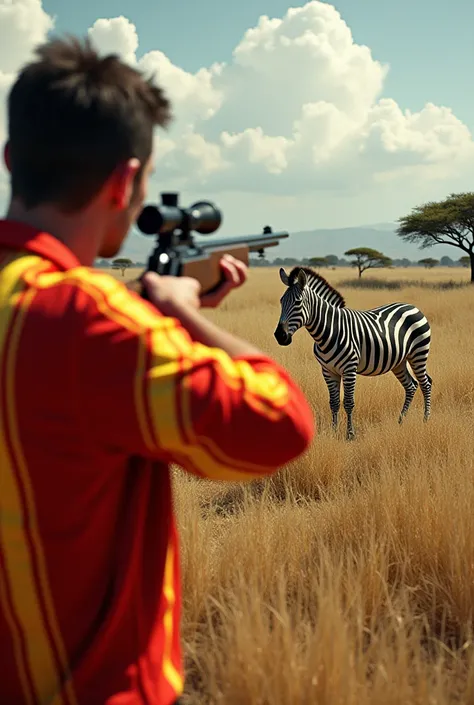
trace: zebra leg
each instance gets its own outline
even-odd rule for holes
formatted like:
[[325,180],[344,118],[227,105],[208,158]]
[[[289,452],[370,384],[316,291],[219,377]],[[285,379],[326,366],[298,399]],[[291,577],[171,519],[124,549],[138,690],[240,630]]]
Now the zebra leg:
[[409,360],[410,364],[417,379],[424,398],[424,422],[428,421],[431,413],[431,402],[432,378],[426,373],[426,356],[418,360],[415,358]]
[[405,401],[399,417],[399,423],[402,423],[403,419],[406,415],[413,399],[417,388],[418,388],[418,383],[411,375],[408,370],[406,360],[405,360],[392,370],[392,371],[403,387],[405,391]]
[[340,390],[341,378],[338,374],[328,370],[322,366],[322,373],[328,388],[329,394],[329,403],[332,414],[332,424],[333,430],[337,430],[338,416],[340,408]]
[[343,404],[347,417],[347,431],[346,436],[347,440],[351,440],[355,437],[355,433],[352,420],[352,416],[355,404],[354,398],[356,379],[356,368],[352,368],[343,373],[344,400]]

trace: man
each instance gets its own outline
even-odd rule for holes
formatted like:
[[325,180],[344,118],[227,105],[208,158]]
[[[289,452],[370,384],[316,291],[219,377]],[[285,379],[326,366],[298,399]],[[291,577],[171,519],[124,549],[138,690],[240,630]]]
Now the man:
[[170,104],[161,90],[114,56],[99,58],[87,42],[52,40],[37,50],[37,59],[22,70],[10,93],[8,103],[8,138],[4,154],[11,181],[11,199],[5,220],[0,221],[0,457],[0,702],[9,705],[170,705],[183,692],[183,669],[179,638],[180,596],[178,541],[172,509],[169,464],[174,463],[195,475],[218,480],[248,480],[270,474],[305,451],[313,438],[313,418],[308,404],[294,381],[280,366],[250,344],[211,324],[198,309],[214,305],[246,279],[246,268],[231,258],[221,262],[227,281],[213,298],[201,297],[197,281],[146,274],[147,302],[110,276],[93,269],[94,258],[115,256],[143,205],[152,164],[153,128],[170,123]]

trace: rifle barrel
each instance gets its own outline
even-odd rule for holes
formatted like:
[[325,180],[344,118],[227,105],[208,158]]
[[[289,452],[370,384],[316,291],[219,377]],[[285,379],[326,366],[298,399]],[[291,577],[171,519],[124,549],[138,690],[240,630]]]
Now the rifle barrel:
[[268,247],[277,246],[281,240],[289,237],[289,232],[273,232],[273,233],[248,236],[243,236],[223,238],[217,240],[203,239],[198,241],[199,247],[205,250],[210,250],[233,245],[247,245],[251,252],[260,250]]

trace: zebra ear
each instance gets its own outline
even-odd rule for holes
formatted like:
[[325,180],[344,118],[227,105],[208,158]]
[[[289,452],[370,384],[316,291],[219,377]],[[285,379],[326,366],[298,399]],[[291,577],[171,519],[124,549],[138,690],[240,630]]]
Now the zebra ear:
[[306,274],[304,270],[300,269],[298,273],[297,281],[302,290],[303,289],[305,288],[307,282],[307,278]]
[[283,268],[280,268],[279,272],[281,281],[285,286],[289,286],[289,280],[288,276]]

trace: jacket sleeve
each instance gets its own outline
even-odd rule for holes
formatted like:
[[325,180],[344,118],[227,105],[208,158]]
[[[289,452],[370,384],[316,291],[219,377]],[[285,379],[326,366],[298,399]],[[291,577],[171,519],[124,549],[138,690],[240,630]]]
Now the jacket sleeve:
[[128,315],[117,316],[117,304],[112,316],[103,306],[89,321],[81,358],[83,394],[90,432],[103,444],[120,451],[173,462],[201,477],[225,480],[250,480],[270,473],[302,454],[310,446],[315,430],[312,411],[300,388],[284,369],[265,355],[233,359],[222,350],[208,347],[194,341],[177,320],[163,316],[142,301],[134,301],[133,305],[125,306]]

